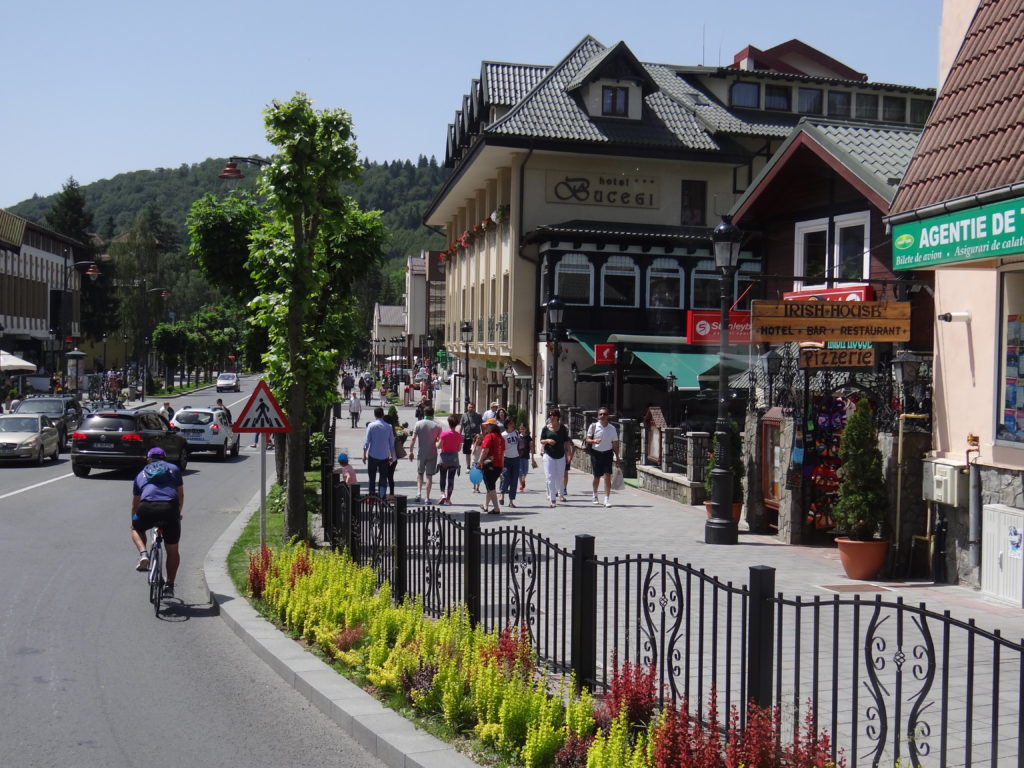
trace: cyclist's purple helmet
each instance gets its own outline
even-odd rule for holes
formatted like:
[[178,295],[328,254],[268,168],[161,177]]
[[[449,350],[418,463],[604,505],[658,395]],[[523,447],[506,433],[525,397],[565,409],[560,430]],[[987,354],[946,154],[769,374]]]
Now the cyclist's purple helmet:
[[148,451],[147,456],[151,458],[156,457],[161,457],[165,456],[165,452],[162,448],[158,447],[153,447]]

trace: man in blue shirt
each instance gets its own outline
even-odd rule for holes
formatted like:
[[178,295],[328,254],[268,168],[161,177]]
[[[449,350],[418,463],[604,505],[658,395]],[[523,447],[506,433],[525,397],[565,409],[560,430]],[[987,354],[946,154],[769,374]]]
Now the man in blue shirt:
[[173,595],[176,573],[180,564],[179,545],[181,530],[180,523],[184,499],[183,482],[180,470],[176,465],[165,461],[165,451],[159,447],[152,447],[147,454],[147,463],[134,479],[131,512],[131,538],[139,554],[137,570],[148,571],[150,562],[146,549],[146,531],[153,527],[162,528],[166,550],[166,569],[165,594]]
[[375,421],[367,425],[363,449],[363,462],[367,463],[368,477],[368,492],[369,496],[377,495],[377,486],[376,479],[379,472],[382,488],[386,485],[387,471],[390,464],[396,460],[394,428],[384,420],[384,409],[378,406],[374,410]]

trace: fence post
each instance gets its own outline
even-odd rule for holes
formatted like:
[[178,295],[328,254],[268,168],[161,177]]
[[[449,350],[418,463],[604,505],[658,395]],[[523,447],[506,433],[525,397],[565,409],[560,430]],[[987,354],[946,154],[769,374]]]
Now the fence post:
[[395,500],[392,523],[394,532],[394,592],[393,596],[396,603],[401,603],[407,595],[407,527],[406,523],[407,497],[403,495],[396,495]]
[[349,506],[347,516],[343,524],[344,528],[344,540],[350,556],[355,563],[360,563],[360,554],[356,552],[356,545],[358,538],[359,515],[361,506],[360,497],[360,486],[356,484],[350,487],[351,492]]
[[464,592],[465,601],[471,626],[475,628],[478,624],[481,617],[481,556],[480,511],[472,510],[465,513]]
[[584,687],[594,691],[596,683],[596,635],[597,587],[595,552],[595,538],[587,533],[575,536],[575,549],[573,553],[571,647],[571,668],[575,675],[575,683],[578,690]]
[[761,707],[770,707],[772,702],[772,688],[774,648],[774,606],[771,600],[775,590],[775,568],[758,564],[749,568],[749,626],[747,654],[747,697]]

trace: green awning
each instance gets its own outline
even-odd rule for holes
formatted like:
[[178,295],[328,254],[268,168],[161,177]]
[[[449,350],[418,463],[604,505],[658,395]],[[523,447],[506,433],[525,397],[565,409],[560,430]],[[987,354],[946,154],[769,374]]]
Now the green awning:
[[633,354],[649,367],[666,380],[671,373],[676,377],[676,390],[700,390],[698,377],[712,367],[718,365],[718,354],[704,353],[678,353],[633,350]]
[[569,339],[576,340],[587,353],[590,358],[594,360],[594,345],[600,343],[606,343],[608,339],[608,331],[575,331],[570,329],[566,332]]

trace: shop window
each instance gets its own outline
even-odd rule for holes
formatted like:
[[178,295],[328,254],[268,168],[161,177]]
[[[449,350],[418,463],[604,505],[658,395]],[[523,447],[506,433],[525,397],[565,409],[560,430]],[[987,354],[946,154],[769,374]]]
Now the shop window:
[[675,260],[664,258],[655,259],[648,271],[647,288],[648,304],[649,308],[664,308],[679,309],[683,307],[683,271]]
[[567,304],[593,305],[593,266],[584,254],[574,253],[564,255],[555,268],[555,293]]
[[823,114],[823,91],[820,89],[806,88],[798,88],[798,112],[806,114],[813,114],[818,115]]
[[602,86],[602,115],[607,116],[624,117],[628,116],[628,101],[629,91],[627,87],[615,86]]
[[1000,393],[998,404],[996,441],[1024,447],[1024,359],[1024,289],[1024,272],[1007,272],[1002,275],[1001,318]]
[[736,82],[732,84],[730,91],[730,99],[732,107],[743,107],[756,109],[760,108],[760,87],[758,83],[740,82]]
[[833,117],[848,118],[852,116],[852,93],[844,91],[834,91],[830,90],[828,93],[828,115]]
[[873,94],[857,93],[855,100],[855,115],[857,119],[877,120],[879,112],[879,98],[877,94]]
[[868,244],[870,240],[870,217],[867,211],[834,217],[831,221],[832,233],[831,245],[829,241],[829,219],[819,219],[796,223],[794,239],[794,269],[796,274],[804,276],[805,280],[797,283],[797,289],[824,285],[830,279],[836,282],[856,282],[867,279],[870,275],[870,265]]
[[601,301],[602,306],[621,307],[638,307],[639,281],[639,269],[630,257],[622,256],[613,256],[602,266],[601,273],[602,292]]
[[765,109],[779,111],[791,111],[791,96],[792,90],[789,86],[769,85],[765,85]]

